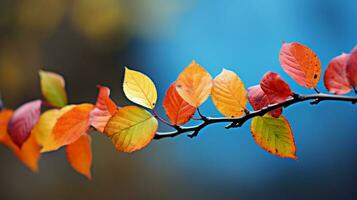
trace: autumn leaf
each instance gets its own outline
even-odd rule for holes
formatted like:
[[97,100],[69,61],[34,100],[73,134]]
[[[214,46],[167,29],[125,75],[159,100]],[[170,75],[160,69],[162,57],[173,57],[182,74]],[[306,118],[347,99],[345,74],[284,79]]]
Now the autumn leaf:
[[286,118],[282,116],[278,118],[271,117],[268,113],[262,117],[258,116],[253,118],[251,124],[251,131],[256,142],[260,146],[267,151],[275,155],[285,158],[289,158],[296,159],[296,149],[294,140],[291,128]]
[[288,84],[283,80],[282,79],[279,74],[272,72],[267,72],[263,77],[260,83],[261,88],[267,96],[269,100],[270,103],[279,103],[284,101],[290,96],[293,94]]
[[31,131],[37,122],[40,116],[40,111],[42,102],[40,101],[42,100],[36,100],[26,103],[17,109],[14,113],[8,125],[8,130],[7,130],[12,140],[17,146],[21,148],[22,144],[27,140],[30,135]]
[[42,93],[48,103],[55,107],[62,107],[66,105],[67,103],[67,95],[65,89],[65,82],[62,76],[58,74],[52,72],[42,71],[42,69],[39,73],[41,81],[41,87]]
[[177,91],[183,99],[191,105],[197,108],[206,101],[210,94],[212,86],[212,78],[208,72],[201,66],[194,61],[185,69],[181,73],[178,77],[176,81],[176,87]]
[[151,79],[144,74],[137,71],[131,70],[127,68],[125,68],[125,75],[124,79],[123,88],[125,94],[127,98],[133,102],[150,109],[152,109],[155,107],[157,99],[157,93],[156,88],[154,84]]
[[53,136],[55,141],[58,148],[62,146],[70,144],[74,142],[81,136],[86,133],[89,127],[89,116],[94,106],[91,104],[81,104],[76,106],[59,117],[52,131]]
[[98,86],[99,88],[99,93],[95,107],[91,112],[90,115],[90,124],[100,132],[103,133],[106,125],[111,117],[117,112],[118,108],[116,104],[110,99],[110,90],[108,87]]
[[196,110],[196,108],[187,103],[177,92],[175,83],[172,83],[168,90],[167,91],[163,102],[163,106],[168,117],[173,124],[180,125],[185,123],[189,121],[194,114]]
[[352,89],[348,79],[347,76],[346,72],[347,62],[349,58],[349,54],[341,54],[341,55],[334,58],[329,63],[324,75],[324,82],[325,86],[330,93],[341,94],[345,94],[349,92]]
[[320,78],[321,70],[321,65],[320,61],[316,55],[312,50],[305,46],[301,44],[297,43],[283,43],[280,52],[280,63],[285,72],[300,85],[309,88],[315,88]]
[[[254,110],[259,110],[271,104],[267,96],[261,88],[260,84],[255,86],[253,86],[248,89],[248,99]],[[282,107],[275,109],[274,110],[269,112],[273,117],[278,117],[280,116],[282,112]]]
[[36,141],[35,137],[31,134],[24,144],[23,144],[21,149],[12,141],[8,133],[7,134],[7,129],[8,123],[13,114],[13,111],[9,110],[4,110],[0,112],[0,143],[4,144],[6,146],[12,151],[14,152],[14,153],[22,163],[33,171],[36,172],[38,171],[38,162],[40,158],[40,148]]
[[106,127],[104,132],[111,138],[115,146],[118,151],[127,152],[131,152],[142,149],[148,145],[153,138],[156,132],[158,127],[158,123],[156,119],[146,110],[136,106],[127,106],[122,108],[111,118]]
[[[356,87],[357,85],[357,45],[352,51],[348,60],[346,68],[347,77],[349,81],[350,84],[354,87]],[[356,89],[355,91],[357,91]]]
[[216,107],[224,116],[229,117],[240,117],[245,114],[246,106],[248,100],[247,97],[247,93],[245,89],[244,85],[240,78],[233,72],[229,70],[223,69],[221,73],[213,79],[213,85],[211,93],[211,97],[213,102]]
[[88,134],[84,134],[73,143],[69,144],[66,148],[66,152],[67,158],[70,164],[76,171],[85,176],[89,179],[91,179],[91,173],[92,157],[91,142],[91,138]]

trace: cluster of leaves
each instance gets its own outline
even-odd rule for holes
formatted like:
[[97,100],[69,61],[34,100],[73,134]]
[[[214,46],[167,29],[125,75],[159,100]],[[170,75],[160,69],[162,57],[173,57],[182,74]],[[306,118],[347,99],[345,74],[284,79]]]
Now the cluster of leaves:
[[[201,114],[198,108],[211,96],[212,100],[218,111],[228,119],[238,119],[251,113],[247,107],[248,101],[254,110],[258,111],[272,105],[281,103],[290,99],[296,95],[278,73],[267,72],[258,85],[252,86],[247,91],[239,76],[233,72],[225,69],[213,79],[209,73],[193,60],[181,73],[168,89],[163,101],[163,106],[169,122],[162,118],[156,113],[157,92],[154,84],[151,79],[142,73],[126,68],[123,85],[124,92],[127,98],[140,106],[129,106],[119,107],[110,99],[110,88],[98,85],[99,94],[95,105],[88,103],[76,105],[68,105],[64,77],[52,72],[40,71],[41,88],[44,100],[36,100],[26,103],[15,110],[3,109],[1,104],[0,121],[0,142],[13,150],[20,160],[34,171],[38,171],[38,162],[41,153],[56,151],[62,147],[66,148],[67,157],[71,166],[80,173],[91,179],[91,166],[92,160],[90,132],[94,129],[110,138],[118,151],[125,152],[134,152],[147,146],[156,137],[158,126],[158,120],[178,131],[183,130],[182,125],[190,121],[198,110],[199,120],[209,121],[209,119]],[[251,123],[251,132],[257,144],[269,152],[277,156],[296,159],[296,148],[291,128],[288,121],[282,114],[284,108],[278,107],[262,116],[255,116]],[[321,63],[313,51],[304,45],[297,43],[283,43],[280,53],[280,63],[285,72],[300,85],[309,88],[315,89],[321,74]],[[332,59],[328,66],[324,76],[324,83],[329,92],[336,94],[345,94],[357,87],[357,47],[349,54],[343,54]],[[47,109],[41,115],[41,109]]]

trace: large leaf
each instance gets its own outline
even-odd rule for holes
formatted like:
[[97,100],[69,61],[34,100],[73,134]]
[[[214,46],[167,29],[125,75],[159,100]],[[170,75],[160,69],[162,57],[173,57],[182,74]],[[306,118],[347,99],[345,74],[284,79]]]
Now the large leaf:
[[12,141],[8,133],[7,132],[7,126],[10,119],[13,114],[14,113],[10,110],[5,110],[1,112],[0,113],[0,143],[4,144],[6,146],[15,153],[15,154],[21,162],[33,171],[36,172],[38,171],[38,162],[40,158],[40,148],[36,141],[35,137],[31,134],[24,144],[23,144],[21,149]]
[[151,79],[144,74],[136,71],[125,68],[125,75],[124,79],[123,88],[125,94],[127,98],[133,102],[145,107],[152,109],[155,107],[157,99],[157,93],[156,88],[154,84]]
[[91,112],[90,115],[90,124],[100,132],[103,133],[106,125],[110,118],[117,112],[118,108],[116,104],[110,99],[110,89],[107,87],[99,86],[99,93],[95,107]]
[[347,65],[347,62],[349,58],[349,54],[341,54],[341,55],[334,58],[329,63],[324,75],[324,82],[325,86],[329,92],[337,94],[345,94],[349,92],[352,89],[347,77],[346,69]]
[[260,146],[267,151],[275,155],[282,157],[296,159],[296,148],[291,128],[286,118],[282,116],[278,118],[271,117],[268,113],[262,117],[258,116],[253,118],[251,124],[251,131],[256,142]]
[[244,115],[246,109],[246,105],[248,100],[247,97],[247,93],[245,89],[244,85],[240,78],[233,72],[225,69],[223,69],[221,73],[214,78],[213,85],[211,93],[211,97],[215,106],[224,116],[229,117],[239,117]]
[[43,71],[41,70],[39,73],[41,81],[41,87],[42,93],[48,103],[56,107],[62,107],[66,105],[67,103],[67,95],[65,89],[65,82],[62,76],[56,73]]
[[312,50],[305,46],[301,44],[297,43],[283,43],[280,52],[280,63],[285,72],[289,74],[291,78],[295,80],[299,85],[309,88],[315,88],[320,78],[321,70],[321,65],[320,61],[316,55]]
[[153,138],[157,130],[158,126],[158,122],[149,112],[144,109],[134,106],[128,106],[120,109],[110,120],[107,125],[105,129],[105,133],[111,138],[115,146],[118,151],[127,152],[131,152],[142,149],[148,145]]
[[53,136],[57,147],[59,147],[70,144],[74,142],[81,136],[86,133],[89,127],[89,119],[90,113],[94,106],[91,104],[81,104],[76,106],[59,117],[52,131]]
[[66,150],[67,158],[70,164],[76,171],[85,176],[89,179],[91,179],[91,173],[92,157],[91,142],[91,138],[88,134],[84,134],[78,139],[74,143],[70,144],[66,147]]
[[357,45],[352,51],[349,59],[347,65],[346,70],[348,79],[350,84],[355,87],[357,86]]
[[17,146],[21,148],[22,144],[27,140],[30,135],[31,131],[37,122],[40,116],[41,106],[41,100],[35,100],[30,102],[26,103],[17,109],[11,119],[8,125],[8,132],[12,140]]
[[272,103],[279,103],[284,101],[290,96],[293,94],[288,84],[283,80],[282,79],[279,74],[272,72],[267,72],[263,77],[260,83],[261,88],[267,96],[271,104]]
[[168,90],[167,91],[163,102],[163,106],[165,110],[166,114],[172,123],[175,124],[180,125],[185,123],[191,119],[191,118],[194,114],[196,110],[196,108],[187,103],[178,93],[176,89],[175,83],[172,83]]
[[191,105],[195,107],[199,107],[202,103],[206,101],[210,94],[212,86],[212,78],[208,72],[201,66],[194,61],[188,66],[188,67],[184,69],[178,77],[176,81],[176,87],[177,91],[183,99]]
[[[271,104],[268,98],[268,97],[261,88],[260,84],[255,86],[253,86],[248,89],[248,99],[254,110],[259,110]],[[269,112],[272,116],[277,117],[279,117],[280,116],[282,112],[282,107],[275,109],[274,110]]]

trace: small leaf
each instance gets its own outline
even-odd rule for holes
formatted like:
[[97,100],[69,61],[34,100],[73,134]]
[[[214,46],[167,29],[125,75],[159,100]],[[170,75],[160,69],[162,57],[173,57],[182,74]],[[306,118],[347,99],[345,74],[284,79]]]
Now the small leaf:
[[357,45],[352,51],[350,55],[350,57],[347,63],[346,71],[349,82],[352,86],[356,87],[357,85]]
[[38,162],[40,158],[40,148],[36,141],[35,137],[31,134],[24,144],[23,145],[21,149],[12,141],[8,133],[7,132],[7,126],[9,121],[12,116],[13,112],[10,110],[3,110],[0,114],[0,143],[6,145],[9,149],[13,151],[18,158],[25,165],[29,168],[34,172],[38,172]]
[[194,114],[196,110],[196,108],[192,106],[182,99],[182,98],[177,92],[175,83],[172,83],[168,90],[167,89],[166,95],[163,102],[163,106],[168,117],[173,124],[179,125],[183,124],[187,122],[191,119]]
[[341,55],[334,58],[329,63],[324,75],[324,82],[325,86],[330,93],[341,94],[345,94],[349,92],[352,89],[347,77],[346,70],[347,62],[349,58],[349,54],[341,54]]
[[116,104],[110,99],[110,89],[107,87],[99,86],[99,93],[95,107],[91,112],[90,117],[90,124],[100,132],[103,133],[106,125],[111,117],[117,112],[118,108]]
[[154,136],[157,130],[158,126],[158,122],[149,112],[144,109],[140,108],[136,106],[128,106],[120,109],[110,120],[107,125],[105,129],[105,133],[111,138],[115,146],[118,151],[127,152],[132,152],[141,149],[145,147],[150,143]]
[[212,86],[212,78],[208,72],[201,66],[194,61],[185,69],[181,73],[176,81],[176,87],[177,91],[183,99],[191,105],[197,108],[206,101],[210,94]]
[[211,93],[211,97],[213,102],[216,107],[224,116],[229,117],[240,117],[244,115],[246,108],[247,100],[247,93],[245,89],[244,85],[240,78],[233,72],[225,69],[223,69],[221,73],[213,79],[213,85]]
[[91,142],[91,138],[88,134],[84,134],[73,143],[68,145],[66,149],[67,158],[70,164],[76,171],[85,176],[89,179],[91,179],[91,173],[92,157]]
[[[253,86],[248,89],[248,99],[254,110],[259,110],[271,104],[267,96],[261,88],[260,84],[255,86]],[[282,107],[275,109],[274,110],[269,112],[273,117],[278,117],[280,116],[282,112]]]
[[150,109],[152,109],[155,107],[157,99],[157,93],[156,88],[154,84],[151,79],[144,74],[136,71],[125,68],[125,75],[124,79],[123,88],[125,94],[127,98],[133,102]]
[[280,52],[280,63],[285,72],[300,85],[309,88],[315,88],[320,78],[321,70],[321,65],[320,61],[316,55],[312,50],[305,46],[301,44],[297,43],[283,43]]
[[269,100],[270,103],[279,103],[284,101],[290,96],[293,94],[288,84],[283,80],[282,79],[279,74],[272,72],[267,72],[263,77],[260,83],[261,88],[267,96]]
[[268,113],[262,117],[258,116],[253,118],[251,124],[251,131],[256,142],[260,146],[267,151],[273,154],[281,157],[288,158],[296,159],[296,148],[291,128],[286,118],[282,116],[278,118],[271,117]]
[[76,106],[59,117],[53,129],[52,133],[57,147],[59,147],[70,144],[74,142],[81,136],[86,133],[89,127],[89,116],[94,106],[91,104],[81,104]]
[[42,100],[37,100],[26,103],[17,109],[11,119],[8,125],[8,132],[12,140],[17,146],[21,148],[22,144],[27,140],[30,135],[31,131],[37,122],[40,116],[40,111],[42,102],[40,101]]
[[39,73],[41,81],[41,87],[42,93],[48,103],[56,107],[62,107],[66,105],[67,103],[67,95],[65,89],[65,82],[62,76],[56,73],[43,71],[41,70]]

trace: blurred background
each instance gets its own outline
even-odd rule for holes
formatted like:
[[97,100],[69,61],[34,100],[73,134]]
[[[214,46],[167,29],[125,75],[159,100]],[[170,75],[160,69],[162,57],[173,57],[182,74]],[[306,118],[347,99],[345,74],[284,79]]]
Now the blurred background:
[[[314,92],[300,87],[281,70],[278,57],[282,41],[296,41],[307,45],[317,53],[325,69],[330,59],[344,52],[349,52],[357,42],[357,1],[353,0],[290,0],[257,0],[253,1],[233,0],[209,1],[196,0],[0,0],[0,92],[7,108],[15,108],[27,101],[41,97],[37,70],[44,69],[61,73],[66,79],[67,89],[71,103],[95,102],[98,84],[111,86],[113,99],[121,106],[130,104],[125,98],[121,87],[125,65],[149,75],[156,84],[161,102],[169,85],[193,58],[215,77],[223,67],[235,71],[248,87],[258,83],[265,72],[269,70],[280,73],[297,93],[310,93]],[[347,103],[324,102],[314,107],[306,103],[295,105],[284,111],[284,115],[290,120],[296,139],[298,160],[282,159],[269,154],[255,144],[249,130],[249,122],[239,129],[225,130],[223,124],[213,125],[203,130],[197,138],[191,139],[185,136],[152,142],[148,148],[132,154],[117,153],[110,140],[103,135],[93,134],[93,180],[89,181],[73,171],[67,162],[64,150],[43,155],[40,164],[40,172],[36,175],[23,166],[7,148],[0,146],[0,199],[200,199],[357,199],[357,146],[356,121],[357,107]],[[219,116],[209,99],[201,110],[207,115]],[[319,89],[326,92],[320,80]],[[162,107],[158,106],[159,112],[164,115]],[[160,131],[169,130],[162,125]]]

